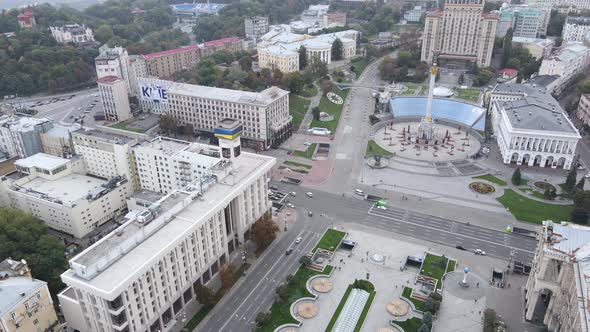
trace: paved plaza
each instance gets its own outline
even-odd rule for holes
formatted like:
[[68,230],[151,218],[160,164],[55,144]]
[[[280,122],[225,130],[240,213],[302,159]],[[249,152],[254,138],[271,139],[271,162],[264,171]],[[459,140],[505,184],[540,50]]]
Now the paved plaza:
[[441,141],[446,136],[450,137],[450,140],[444,144],[431,145],[415,144],[414,136],[417,132],[419,123],[415,122],[401,122],[388,125],[380,129],[375,133],[374,138],[377,144],[386,150],[393,153],[398,157],[422,161],[429,161],[433,162],[442,161],[462,160],[476,154],[479,150],[481,145],[475,137],[466,134],[465,130],[441,124],[436,124],[435,129],[435,134],[436,140]]

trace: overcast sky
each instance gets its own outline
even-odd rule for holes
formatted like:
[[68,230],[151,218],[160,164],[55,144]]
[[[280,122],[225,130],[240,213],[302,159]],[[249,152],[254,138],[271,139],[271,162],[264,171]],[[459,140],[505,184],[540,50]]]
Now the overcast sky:
[[7,9],[33,3],[49,3],[53,5],[66,4],[70,6],[75,8],[82,9],[91,5],[97,3],[97,0],[60,0],[42,1],[36,0],[38,1],[32,0],[0,0],[0,9]]

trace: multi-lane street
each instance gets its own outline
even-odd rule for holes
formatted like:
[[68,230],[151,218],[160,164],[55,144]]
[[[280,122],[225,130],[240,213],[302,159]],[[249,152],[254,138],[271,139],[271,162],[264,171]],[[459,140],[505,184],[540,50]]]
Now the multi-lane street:
[[[417,239],[453,247],[460,245],[467,250],[481,249],[491,256],[507,260],[513,252],[513,259],[530,265],[537,243],[535,239],[473,225],[468,225],[466,220],[456,221],[428,215],[404,209],[403,205],[395,206],[395,202],[390,202],[386,210],[374,208],[373,203],[351,194],[341,195],[311,190],[313,198],[305,196],[309,189],[281,183],[273,183],[283,192],[295,191],[296,197],[289,196],[290,202],[294,204],[298,217],[296,223],[290,227],[287,233],[269,247],[238,285],[215,308],[207,319],[197,328],[201,332],[226,331],[230,332],[251,331],[257,313],[268,310],[274,301],[276,287],[284,281],[287,275],[295,272],[299,266],[298,261],[301,256],[312,248],[324,230],[331,226],[352,223],[388,232],[401,234]],[[285,250],[291,246],[295,251],[289,255],[285,255]],[[297,236],[303,236],[303,241],[299,244],[294,243]],[[307,215],[308,211],[314,212],[312,218]]]

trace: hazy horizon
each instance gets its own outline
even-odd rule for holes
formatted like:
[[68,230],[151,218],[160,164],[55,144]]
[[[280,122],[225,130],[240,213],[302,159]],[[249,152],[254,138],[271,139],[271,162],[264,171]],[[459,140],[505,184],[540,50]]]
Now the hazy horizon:
[[31,4],[37,4],[48,3],[52,5],[57,6],[64,4],[66,4],[71,7],[79,9],[83,9],[91,5],[98,3],[98,0],[53,0],[49,1],[21,0],[2,0],[0,3],[0,9],[8,9],[26,5]]

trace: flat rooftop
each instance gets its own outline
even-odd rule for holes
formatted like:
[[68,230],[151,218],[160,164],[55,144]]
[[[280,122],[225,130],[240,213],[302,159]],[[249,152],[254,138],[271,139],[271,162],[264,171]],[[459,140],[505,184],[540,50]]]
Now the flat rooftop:
[[251,92],[212,87],[182,83],[175,83],[168,90],[169,95],[175,94],[213,100],[218,100],[231,102],[253,104],[265,106],[282,96],[287,95],[289,92],[276,87],[272,87],[259,92]]
[[140,200],[147,201],[152,203],[157,201],[164,197],[165,195],[161,193],[148,190],[142,190],[132,195],[131,198],[139,199]]
[[71,133],[74,135],[82,135],[91,136],[107,140],[114,142],[118,142],[120,144],[126,144],[134,140],[133,138],[126,136],[109,132],[96,129],[88,129],[84,128],[82,129],[76,130]]
[[52,198],[58,199],[65,203],[67,202],[72,203],[81,199],[85,199],[88,194],[103,185],[108,183],[108,181],[86,175],[78,174],[69,174],[54,180],[49,180],[38,177],[28,182],[20,185],[21,187],[45,194]]
[[[70,269],[62,275],[62,279],[67,280],[67,284],[77,284],[83,287],[91,287],[108,295],[118,287],[136,278],[138,273],[148,266],[153,265],[159,253],[172,249],[174,242],[185,237],[194,230],[195,226],[204,223],[217,211],[223,208],[243,191],[245,183],[261,176],[262,172],[269,171],[275,162],[274,158],[257,154],[243,153],[233,160],[231,171],[218,174],[218,181],[210,186],[198,199],[194,199],[196,192],[175,191],[165,196],[160,202],[159,212],[154,220],[144,225],[135,220],[130,220],[113,232],[99,241],[89,248],[70,260]],[[84,278],[77,275],[73,268],[73,264],[78,264],[90,269],[95,268],[100,264],[100,272],[92,278]],[[133,244],[128,251],[121,251],[120,245],[129,239]],[[142,234],[143,226],[150,234],[139,241],[135,240]],[[159,228],[152,229],[151,226],[161,224]],[[127,252],[122,256],[118,258],[119,252]],[[104,266],[105,261],[111,262]],[[159,222],[163,220],[170,220],[167,222]]]
[[17,277],[9,277],[8,279],[0,280],[0,292],[2,295],[2,301],[0,301],[0,315],[4,316],[9,311],[16,305],[23,301],[23,296],[20,294],[25,294],[25,297],[30,296],[39,289],[43,287],[46,283],[42,281],[24,276],[19,276]]
[[161,150],[165,155],[173,155],[185,149],[190,146],[190,142],[172,139],[163,137],[159,137],[150,141],[143,142],[140,146],[157,150]]
[[48,170],[52,170],[59,167],[67,164],[71,160],[63,158],[43,153],[38,153],[34,155],[26,158],[20,159],[15,162],[15,165],[28,168],[37,167]]

